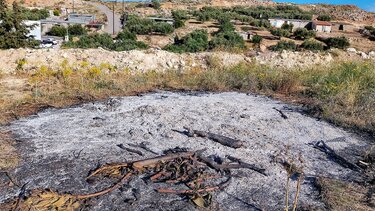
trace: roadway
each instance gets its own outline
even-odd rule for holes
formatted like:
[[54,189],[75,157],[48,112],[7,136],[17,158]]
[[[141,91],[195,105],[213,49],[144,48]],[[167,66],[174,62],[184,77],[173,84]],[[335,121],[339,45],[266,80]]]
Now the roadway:
[[120,15],[115,13],[114,18],[113,17],[113,11],[105,5],[104,5],[99,2],[94,2],[89,1],[85,2],[95,7],[101,12],[105,14],[107,18],[107,23],[104,27],[104,30],[106,33],[113,34],[113,23],[114,25],[114,34],[116,34],[122,30],[121,17]]

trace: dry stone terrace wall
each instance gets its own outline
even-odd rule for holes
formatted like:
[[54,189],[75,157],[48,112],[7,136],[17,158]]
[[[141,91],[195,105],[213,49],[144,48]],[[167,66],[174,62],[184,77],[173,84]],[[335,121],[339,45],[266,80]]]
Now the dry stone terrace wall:
[[154,70],[159,71],[163,71],[171,69],[177,69],[182,71],[194,68],[200,68],[204,69],[208,67],[209,63],[213,61],[220,62],[222,66],[232,66],[242,62],[250,63],[254,61],[265,65],[285,67],[308,67],[321,64],[326,65],[335,60],[330,53],[296,52],[277,52],[259,53],[237,54],[226,52],[212,52],[194,53],[178,54],[160,50],[151,49],[142,51],[138,50],[123,52],[108,51],[103,49],[42,49],[38,50],[30,49],[13,49],[9,50],[0,50],[0,71],[7,73],[15,71],[19,65],[19,61],[24,60],[25,64],[22,67],[23,70],[30,71],[36,70],[42,66],[47,66],[53,68],[58,68],[65,60],[72,66],[81,64],[84,61],[90,65],[99,66],[102,64],[109,64],[118,68],[119,70],[128,69],[132,71],[149,71]]

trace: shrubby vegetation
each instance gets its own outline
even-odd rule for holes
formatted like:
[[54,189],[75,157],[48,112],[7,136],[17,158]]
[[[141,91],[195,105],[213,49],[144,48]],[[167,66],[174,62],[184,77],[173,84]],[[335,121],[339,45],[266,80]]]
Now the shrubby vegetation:
[[107,34],[93,34],[89,35],[81,36],[78,41],[71,41],[64,43],[64,47],[73,48],[99,48],[99,47],[110,50],[120,51],[124,51],[136,49],[145,49],[149,47],[144,43],[136,40],[136,35],[125,29],[124,31],[119,33],[115,40],[112,39],[111,35]]
[[161,4],[159,0],[152,0],[151,3],[152,7],[156,9],[160,9],[161,8]]
[[290,24],[284,23],[281,27],[281,29],[286,30],[290,32],[294,31],[293,30],[294,25],[291,23]]
[[29,9],[22,7],[20,7],[21,15],[22,13],[22,18],[26,20],[38,20],[45,19],[49,17],[49,11],[46,9]]
[[235,33],[235,28],[232,23],[231,23],[227,20],[223,20],[220,25],[219,30],[210,42],[210,48],[213,49],[222,49],[226,50],[241,49],[245,48],[245,43],[242,37],[236,32]]
[[253,36],[251,41],[255,44],[260,44],[262,42],[263,38],[262,37],[258,35],[255,35]]
[[174,21],[174,26],[175,28],[179,28],[185,26],[185,22],[188,18],[188,16],[187,11],[181,10],[176,10],[172,11],[172,16],[175,22]]
[[373,41],[375,41],[375,27],[371,26],[365,26],[365,29],[368,30],[369,35],[369,39]]
[[276,51],[288,50],[295,51],[297,48],[297,46],[295,42],[293,41],[279,41],[276,45],[271,47],[271,50]]
[[300,39],[303,40],[313,38],[316,36],[316,32],[311,30],[309,30],[305,28],[297,28],[294,32],[293,34],[296,39]]
[[85,28],[78,24],[74,24],[76,25],[71,25],[67,27],[69,28],[63,27],[65,26],[54,25],[51,29],[47,34],[51,36],[54,36],[63,37],[69,34],[69,36],[78,36],[85,35],[87,34],[87,30]]
[[278,29],[271,29],[270,31],[272,35],[282,37],[290,37],[291,33],[290,34],[289,30],[282,29],[276,28]]
[[35,47],[38,43],[34,39],[26,37],[29,32],[30,28],[23,23],[24,19],[21,6],[20,8],[15,0],[12,6],[12,10],[8,10],[7,4],[6,4],[5,0],[0,0],[0,22],[1,20],[0,27],[0,49],[18,48],[27,47]]
[[209,45],[208,39],[208,35],[207,31],[203,30],[196,30],[181,39],[175,38],[175,40],[174,44],[169,45],[164,48],[165,50],[178,53],[189,52],[199,52],[207,50]]
[[306,40],[301,44],[301,48],[308,50],[315,51],[320,51],[324,50],[324,47],[322,43],[317,41],[313,39],[308,39],[310,40]]
[[332,17],[328,15],[319,15],[317,18],[317,20],[322,21],[331,21],[332,19]]
[[323,40],[329,48],[334,48],[345,49],[349,47],[350,45],[350,44],[349,40],[345,37],[333,37]]
[[145,18],[141,18],[137,16],[133,15],[132,15],[128,17],[125,28],[132,32],[136,34],[142,35],[155,34],[159,34],[164,35],[172,33],[174,31],[174,27],[171,25],[167,23],[161,22],[156,22],[156,21]]

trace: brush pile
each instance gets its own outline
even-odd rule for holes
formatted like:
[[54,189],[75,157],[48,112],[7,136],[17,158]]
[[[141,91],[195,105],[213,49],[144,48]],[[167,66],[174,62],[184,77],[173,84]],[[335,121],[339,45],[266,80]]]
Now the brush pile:
[[125,163],[114,163],[104,165],[90,172],[86,179],[88,183],[101,182],[105,177],[118,180],[110,187],[94,193],[86,194],[72,194],[68,193],[60,194],[56,191],[46,190],[21,191],[18,198],[11,202],[11,210],[75,210],[82,206],[87,199],[101,196],[121,188],[134,177],[141,177],[146,179],[146,182],[165,184],[165,187],[154,190],[158,193],[163,194],[177,194],[189,199],[198,207],[210,207],[212,198],[212,192],[218,191],[222,190],[229,185],[233,176],[230,169],[236,169],[243,168],[250,169],[266,176],[265,169],[243,162],[239,159],[229,156],[224,159],[217,156],[210,156],[206,157],[202,155],[205,150],[194,151],[188,151],[185,149],[179,148],[165,151],[163,155],[149,159]]

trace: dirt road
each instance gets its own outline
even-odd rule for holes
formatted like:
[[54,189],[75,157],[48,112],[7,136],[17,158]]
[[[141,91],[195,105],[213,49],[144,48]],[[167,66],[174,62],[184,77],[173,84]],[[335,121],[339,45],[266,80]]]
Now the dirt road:
[[115,13],[113,16],[113,10],[107,7],[107,6],[102,4],[99,2],[92,2],[88,1],[87,3],[97,8],[100,12],[104,13],[107,17],[107,23],[105,26],[104,31],[107,33],[112,34],[116,34],[121,31],[122,27],[121,21],[121,17],[120,15]]

